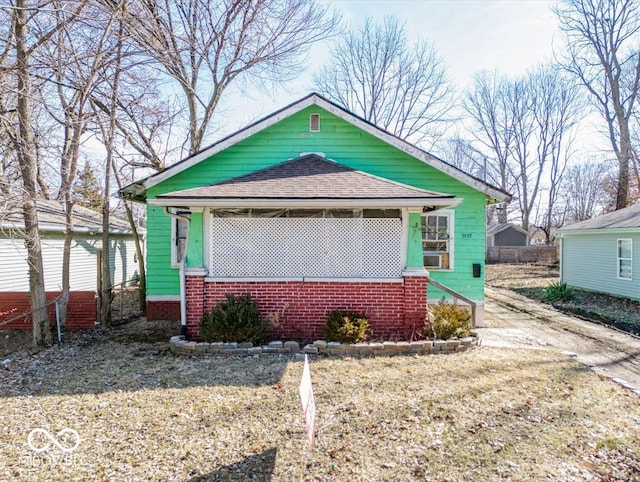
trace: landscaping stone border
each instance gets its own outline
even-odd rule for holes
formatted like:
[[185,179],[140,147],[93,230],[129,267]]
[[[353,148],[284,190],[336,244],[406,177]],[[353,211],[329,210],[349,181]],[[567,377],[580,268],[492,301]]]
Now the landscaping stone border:
[[450,353],[462,352],[480,344],[479,338],[475,332],[473,336],[454,340],[431,340],[391,342],[393,341],[350,344],[318,340],[301,347],[297,341],[273,341],[266,345],[254,347],[252,343],[220,342],[207,343],[203,342],[187,341],[184,336],[175,336],[170,339],[170,348],[173,353],[181,355],[213,355],[236,356],[257,356],[265,354],[295,355],[296,359],[303,358],[305,354],[312,355],[345,356],[389,356],[400,355]]

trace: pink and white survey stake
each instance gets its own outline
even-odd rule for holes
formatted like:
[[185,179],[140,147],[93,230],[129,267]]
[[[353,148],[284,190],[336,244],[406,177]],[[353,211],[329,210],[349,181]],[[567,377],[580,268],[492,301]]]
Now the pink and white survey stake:
[[309,450],[313,448],[315,416],[315,404],[312,384],[310,374],[310,370],[307,355],[305,354],[304,366],[300,386],[300,395],[305,421]]

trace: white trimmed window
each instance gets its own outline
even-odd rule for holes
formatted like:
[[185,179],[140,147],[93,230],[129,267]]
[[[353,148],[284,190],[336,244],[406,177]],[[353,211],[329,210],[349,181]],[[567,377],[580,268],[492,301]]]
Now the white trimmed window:
[[453,269],[453,259],[452,255],[453,249],[453,211],[449,210],[441,210],[436,212],[423,214],[421,222],[422,234],[422,241],[424,265],[426,269]]
[[617,239],[617,268],[618,278],[630,280],[632,279],[632,239]]
[[[186,253],[186,249],[188,226],[188,221],[176,218],[171,218],[171,266],[175,268],[180,267],[182,261]],[[180,212],[177,213],[188,218],[189,212]]]

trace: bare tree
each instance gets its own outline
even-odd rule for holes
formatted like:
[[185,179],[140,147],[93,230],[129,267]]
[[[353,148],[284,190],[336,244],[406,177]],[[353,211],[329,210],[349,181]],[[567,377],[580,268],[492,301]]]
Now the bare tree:
[[537,199],[546,159],[536,156],[534,146],[536,130],[534,111],[533,89],[527,77],[509,83],[506,92],[507,98],[508,114],[512,128],[513,141],[511,154],[512,162],[508,165],[512,172],[517,192],[516,198],[519,208],[522,228],[528,231],[532,211]]
[[534,121],[536,132],[536,156],[540,170],[545,170],[544,187],[546,191],[546,199],[539,216],[538,227],[545,233],[546,243],[550,245],[553,240],[553,228],[558,227],[562,222],[562,216],[558,217],[558,202],[563,178],[571,152],[571,147],[575,134],[574,128],[578,121],[583,105],[576,86],[553,68],[542,66],[530,73],[529,78],[532,94],[532,101]]
[[571,223],[577,222],[589,219],[598,214],[604,203],[605,193],[604,195],[603,187],[606,178],[610,170],[606,163],[593,161],[572,166],[567,169],[562,185],[562,195],[566,208],[566,222]]
[[111,304],[113,297],[113,288],[110,273],[110,197],[113,167],[114,163],[114,149],[117,132],[117,110],[123,66],[123,52],[125,16],[127,5],[127,0],[119,0],[115,6],[113,13],[117,26],[111,38],[113,42],[111,46],[113,53],[112,61],[103,68],[103,80],[110,85],[110,96],[108,106],[109,116],[100,121],[101,138],[106,151],[106,155],[104,167],[105,176],[104,189],[104,201],[102,211],[102,245],[101,278],[99,298],[100,313],[99,317],[101,322],[107,326],[112,324],[112,315]]
[[[515,142],[513,121],[510,111],[509,101],[511,86],[508,79],[495,72],[484,71],[475,75],[473,88],[466,93],[463,102],[463,107],[470,119],[472,128],[470,132],[477,146],[474,148],[486,155],[485,179],[496,186],[508,192],[514,192],[516,183],[510,167],[511,157]],[[497,218],[498,222],[507,223],[507,208],[498,209]]]
[[[56,198],[64,204],[65,220],[65,235],[63,247],[62,278],[62,286],[59,307],[59,315],[63,324],[66,320],[66,311],[69,297],[71,248],[74,232],[73,213],[75,202],[73,188],[80,158],[82,137],[85,133],[92,114],[89,102],[93,91],[100,80],[99,73],[108,59],[110,52],[105,50],[107,46],[106,38],[110,33],[111,18],[104,18],[104,12],[95,5],[80,4],[85,10],[76,9],[74,21],[64,21],[68,14],[63,2],[56,0],[52,2],[51,15],[57,23],[63,25],[42,48],[37,60],[39,64],[39,75],[46,77],[55,93],[45,100],[51,117],[58,123],[62,131],[59,158],[60,186]],[[101,16],[104,23],[95,23]],[[83,18],[77,17],[83,13]]]
[[[541,226],[550,242],[552,218],[558,190],[566,163],[571,132],[577,120],[579,106],[574,86],[549,66],[541,66],[522,77],[514,80],[492,73],[483,72],[477,76],[474,89],[466,94],[464,106],[472,121],[471,133],[474,137],[477,149],[485,154],[487,159],[487,178],[505,190],[514,192],[523,229],[529,229],[544,190],[548,193],[545,212]],[[506,211],[499,213],[499,222],[506,222]]]
[[16,110],[18,126],[13,135],[15,149],[21,175],[23,215],[25,230],[25,241],[29,271],[30,304],[32,309],[33,341],[35,345],[46,345],[51,343],[52,339],[46,308],[46,299],[43,262],[36,203],[38,191],[37,186],[37,173],[38,167],[32,120],[32,85],[33,75],[31,61],[34,50],[52,36],[59,27],[40,33],[29,32],[29,27],[33,22],[33,11],[38,9],[29,4],[28,0],[16,0],[10,11],[13,28],[15,51],[15,66],[13,70],[16,81]]
[[326,9],[315,4],[313,0],[226,0],[215,2],[204,0],[186,0],[178,3],[171,0],[144,0],[130,4],[127,10],[127,34],[140,46],[141,50],[153,58],[165,74],[176,81],[183,94],[188,114],[188,153],[192,154],[200,150],[209,130],[212,118],[224,91],[241,75],[257,83],[274,80],[283,82],[298,76],[303,59],[312,43],[327,37],[337,24],[336,16],[326,16]]
[[636,0],[565,0],[555,10],[567,39],[567,50],[561,61],[563,68],[577,79],[588,91],[593,103],[605,120],[607,135],[618,161],[618,174],[616,200],[616,210],[629,205],[629,191],[630,163],[634,158],[629,121],[637,107],[640,78],[640,3]]
[[[105,183],[101,190],[109,189],[113,178],[120,189],[124,181],[133,182],[135,168],[161,170],[165,168],[165,158],[178,147],[173,141],[177,136],[172,131],[175,122],[182,113],[181,107],[162,95],[162,84],[167,78],[161,79],[153,60],[142,54],[136,44],[129,42],[124,20],[119,24],[119,30],[111,29],[108,41],[108,48],[113,54],[103,73],[102,80],[91,93],[91,103],[96,122],[91,127],[92,132],[102,143],[107,151]],[[138,265],[140,301],[140,310],[145,310],[146,272],[141,237],[132,206],[127,202],[123,202],[124,210],[132,231]],[[111,296],[112,281],[108,277],[104,257],[100,290],[103,294],[101,298],[102,318],[108,324],[110,315],[106,310]],[[111,21],[127,19],[131,3],[126,0],[120,0],[118,4],[110,3]],[[103,239],[103,257],[109,249],[107,239]],[[104,210],[105,195],[103,195],[101,206]],[[109,213],[112,209],[109,205],[104,212]]]
[[358,31],[348,31],[342,35],[334,48],[329,61],[315,76],[316,87],[319,92],[367,120],[400,137],[418,143],[430,143],[430,148],[448,122],[452,120],[450,112],[454,102],[453,90],[441,58],[433,46],[424,40],[418,40],[413,45],[409,44],[404,26],[394,17],[386,17],[381,25],[375,24],[371,18],[367,18],[363,27]]

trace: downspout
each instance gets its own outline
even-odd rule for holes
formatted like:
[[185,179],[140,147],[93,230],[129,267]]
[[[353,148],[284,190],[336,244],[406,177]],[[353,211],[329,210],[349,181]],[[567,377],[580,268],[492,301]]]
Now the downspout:
[[[186,298],[185,266],[188,250],[185,250],[185,254],[180,262],[179,271],[180,299],[180,315],[181,327],[180,334],[185,337],[187,333]],[[164,213],[169,217],[174,219],[186,221],[187,222],[187,226],[190,226],[190,217],[180,215],[176,213],[172,213],[166,205],[163,208]],[[190,228],[188,227],[185,244],[188,248],[188,244],[190,232]]]
[[563,265],[562,258],[563,260],[564,242],[564,235],[562,232],[560,235],[559,257],[558,261],[559,267],[559,271],[560,283],[564,283],[563,276]]

